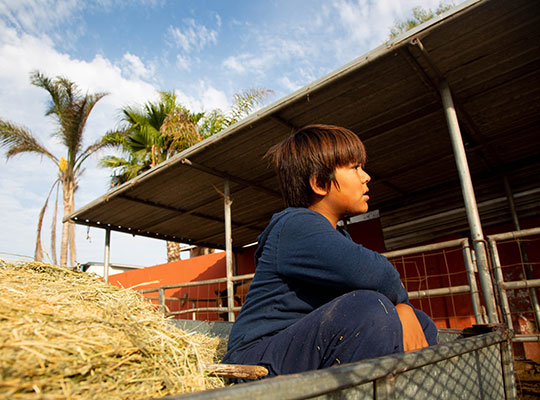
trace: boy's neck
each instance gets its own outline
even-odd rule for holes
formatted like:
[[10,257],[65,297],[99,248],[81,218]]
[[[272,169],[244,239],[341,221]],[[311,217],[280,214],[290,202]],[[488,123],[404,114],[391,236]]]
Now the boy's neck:
[[340,218],[329,210],[328,208],[324,206],[324,202],[318,202],[309,206],[308,209],[315,211],[322,215],[327,219],[329,220],[329,221],[336,230],[337,227],[337,222],[338,222]]

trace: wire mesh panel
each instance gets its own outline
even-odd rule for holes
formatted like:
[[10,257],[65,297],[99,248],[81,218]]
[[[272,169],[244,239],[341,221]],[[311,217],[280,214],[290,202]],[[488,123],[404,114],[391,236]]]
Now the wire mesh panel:
[[[201,281],[196,281],[163,286],[156,288],[142,290],[138,291],[157,307],[161,308],[166,315],[178,319],[186,319],[210,321],[228,321],[228,316],[227,287],[226,278],[219,278]],[[233,277],[233,310],[237,315],[246,297],[253,275],[252,274]]]
[[401,275],[402,281],[410,296],[411,302],[414,306],[427,313],[434,321],[438,328],[465,328],[476,323],[475,313],[472,300],[468,274],[461,245],[452,247],[394,257],[389,257],[389,261],[394,265]]
[[403,399],[414,399],[425,398],[436,399],[440,398],[451,399],[479,398],[492,399],[500,398],[501,393],[504,393],[504,386],[501,368],[501,355],[498,347],[489,347],[451,358],[397,375],[395,384],[396,398]]
[[[516,334],[515,341],[526,342],[540,340],[539,332],[540,310],[539,302],[540,294],[540,228],[511,232],[489,236],[490,250],[495,277],[499,291],[499,301],[505,321]],[[526,343],[514,345],[515,358],[540,359],[540,345],[536,343]]]

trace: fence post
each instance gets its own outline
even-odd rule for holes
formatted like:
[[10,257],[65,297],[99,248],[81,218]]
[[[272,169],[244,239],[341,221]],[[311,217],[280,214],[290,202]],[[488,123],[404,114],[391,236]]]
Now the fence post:
[[511,338],[510,338],[505,342],[500,343],[501,355],[501,359],[503,374],[504,388],[506,396],[506,399],[513,400],[517,400],[518,398],[516,387],[515,378],[514,363]]
[[472,257],[468,239],[465,239],[462,243],[462,248],[466,271],[469,284],[470,288],[472,304],[474,313],[477,324],[484,324],[484,317],[481,311],[481,303],[479,297],[479,293],[477,285]]
[[499,293],[499,297],[501,302],[501,307],[503,311],[505,321],[509,329],[513,331],[513,325],[510,308],[507,295],[504,286],[504,277],[502,273],[500,260],[497,248],[496,241],[488,237],[489,241],[490,251],[492,259],[493,268],[496,282]]
[[235,315],[233,311],[234,303],[234,289],[232,280],[233,270],[232,243],[231,211],[231,207],[232,201],[230,195],[230,187],[229,180],[225,178],[224,187],[224,198],[225,230],[226,264],[227,290],[228,321],[235,321]]
[[489,322],[494,323],[498,322],[496,307],[493,288],[489,271],[485,242],[471,178],[464,146],[458,121],[450,89],[446,80],[442,80],[439,84],[439,89],[454,152],[455,159],[461,185],[464,202],[472,238],[477,260],[479,277],[487,311]]
[[158,306],[159,310],[165,314],[166,313],[165,304],[165,292],[164,288],[160,287],[158,290]]
[[105,240],[104,261],[104,281],[108,283],[109,281],[109,273],[110,251],[110,244],[111,230],[107,227],[105,234]]

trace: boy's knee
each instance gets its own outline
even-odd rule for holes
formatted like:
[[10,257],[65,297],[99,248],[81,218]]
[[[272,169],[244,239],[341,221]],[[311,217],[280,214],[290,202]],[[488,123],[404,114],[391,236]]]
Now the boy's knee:
[[333,333],[333,337],[339,337],[340,350],[334,350],[339,353],[339,359],[346,359],[350,362],[403,351],[402,326],[394,304],[385,296],[375,291],[359,290],[347,294],[337,299],[337,307],[341,312],[341,319],[333,321],[334,329],[339,324],[339,330]]
[[375,291],[365,290],[356,290],[341,297],[338,301],[342,302],[344,306],[343,318],[351,325],[357,326],[362,325],[362,326],[386,329],[401,329],[400,320],[394,305],[387,297],[382,294]]

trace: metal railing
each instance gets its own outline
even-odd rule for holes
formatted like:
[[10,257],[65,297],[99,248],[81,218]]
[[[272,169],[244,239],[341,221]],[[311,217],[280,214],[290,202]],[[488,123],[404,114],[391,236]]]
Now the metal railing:
[[[521,239],[533,236],[540,235],[540,227],[492,235],[487,237],[493,266],[494,276],[499,296],[499,300],[505,322],[510,329],[515,330],[512,318],[511,308],[507,292],[508,290],[529,289],[529,293],[532,310],[535,319],[537,332],[540,332],[540,308],[535,289],[540,287],[540,279],[532,279],[532,268],[528,258],[527,251]],[[523,271],[523,279],[511,281],[505,281],[497,244],[510,240],[517,242],[519,249]],[[533,342],[540,341],[540,334],[522,334],[516,333],[512,340],[518,342]]]
[[[194,305],[198,302],[218,302],[219,298],[218,297],[210,299],[200,298],[191,298],[165,297],[165,290],[175,289],[179,289],[199,286],[212,285],[223,283],[227,284],[227,278],[218,278],[214,279],[182,283],[162,286],[157,288],[153,288],[140,290],[138,292],[143,295],[158,292],[158,297],[146,297],[150,300],[157,300],[159,309],[163,311],[166,317],[187,314],[192,314],[192,318],[196,320],[196,313],[201,312],[210,312],[221,313],[230,311],[235,312],[240,311],[241,307],[232,307],[232,309],[223,306],[209,307],[197,307]],[[188,301],[192,303],[192,308],[175,311],[170,311],[166,305],[166,301]],[[254,274],[248,274],[231,277],[233,282],[247,280],[253,278]]]
[[[479,292],[475,274],[476,266],[468,238],[454,240],[383,253],[388,259],[395,259],[400,257],[420,255],[434,251],[461,247],[468,284],[434,288],[409,292],[409,299],[422,299],[428,297],[445,296],[459,294],[470,293],[474,315],[476,323],[485,323],[487,319],[481,305]],[[168,285],[157,288],[140,290],[139,293],[144,295],[157,292],[159,297],[147,297],[152,300],[157,300],[159,308],[168,316],[174,316],[192,314],[192,319],[196,319],[196,314],[204,312],[221,313],[237,312],[241,310],[240,306],[227,307],[218,305],[218,297],[210,299],[206,298],[191,298],[165,297],[165,290],[187,288],[197,286],[224,284],[228,283],[226,278],[215,279]],[[193,304],[191,308],[171,312],[166,305],[166,301],[183,301],[183,305],[187,300]],[[246,274],[232,277],[232,283],[252,279],[255,274]],[[196,307],[196,302],[215,302],[217,306],[209,307]],[[234,297],[234,292],[227,295]]]
[[459,239],[437,243],[382,253],[386,257],[391,261],[400,257],[411,256],[416,256],[439,250],[461,247],[464,261],[468,284],[466,285],[451,286],[414,291],[409,291],[409,299],[419,299],[429,297],[443,296],[457,294],[470,293],[475,320],[477,324],[487,322],[487,318],[481,304],[479,292],[476,277],[477,268],[473,255],[474,250],[470,247],[468,238],[463,238]]

